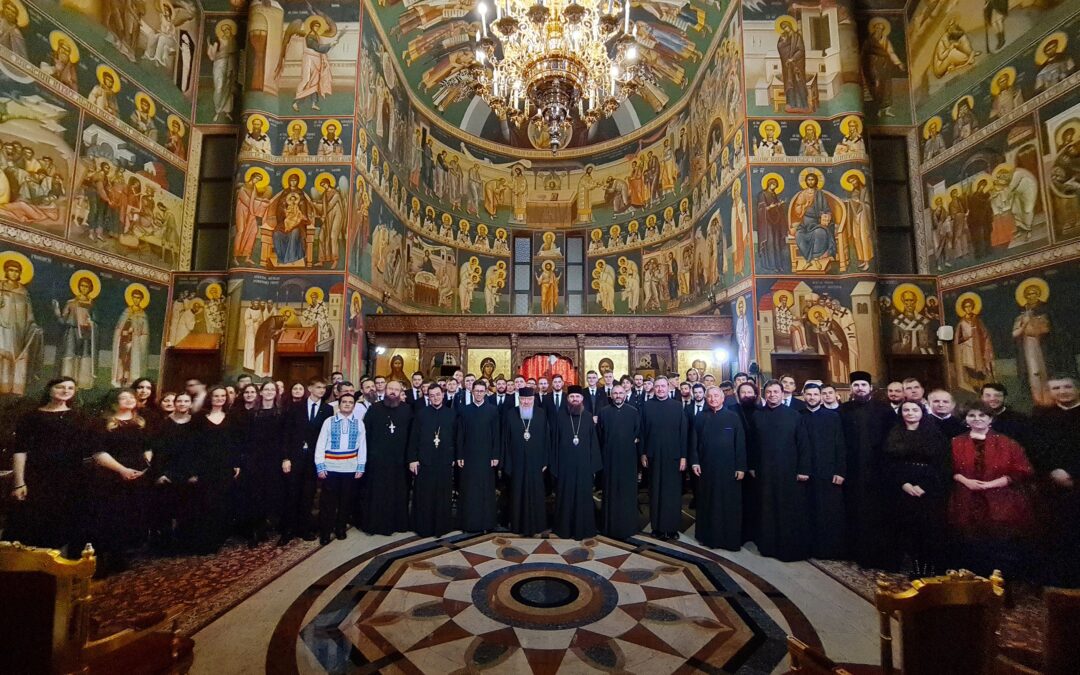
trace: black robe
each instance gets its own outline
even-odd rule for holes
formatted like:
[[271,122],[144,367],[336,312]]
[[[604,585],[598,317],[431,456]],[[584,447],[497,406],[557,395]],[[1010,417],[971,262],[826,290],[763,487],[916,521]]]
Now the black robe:
[[840,410],[847,454],[844,494],[847,513],[849,556],[863,567],[883,568],[888,561],[882,505],[883,483],[883,454],[885,440],[890,429],[896,424],[897,418],[890,404],[872,400],[864,401],[851,400],[842,404]]
[[810,495],[811,549],[814,557],[824,559],[839,559],[845,556],[846,522],[843,487],[832,483],[833,476],[846,476],[846,450],[841,419],[838,412],[822,407],[813,411],[808,408],[801,411],[802,422],[800,431],[803,445],[809,454],[810,470],[809,491]]
[[[416,408],[410,431],[407,458],[407,463],[419,462],[419,468],[414,480],[412,496],[412,520],[414,532],[423,537],[439,537],[453,530],[452,515],[453,464],[456,457],[457,416],[453,410],[443,405],[438,408],[427,406]],[[437,446],[435,442],[436,435],[439,440]]]
[[810,474],[809,457],[799,433],[801,414],[793,408],[781,405],[775,408],[765,407],[754,412],[753,421],[760,459],[758,471],[761,494],[759,529],[756,541],[760,554],[784,561],[804,560],[809,553],[807,506],[807,483],[797,481],[797,474]]
[[385,401],[379,401],[371,406],[364,418],[367,447],[367,457],[364,474],[360,484],[360,496],[358,501],[360,529],[365,533],[387,535],[408,530],[408,472],[406,457],[413,414],[412,408],[404,401],[395,407],[388,406]]
[[[602,469],[600,447],[595,425],[587,411],[580,415],[571,415],[568,410],[559,412],[556,425],[557,431],[553,460],[549,468],[554,479],[556,497],[555,502],[555,518],[553,530],[559,537],[579,540],[595,536],[597,532],[595,510],[592,491],[595,473]],[[577,444],[572,440],[577,437]]]
[[642,436],[643,454],[647,457],[650,476],[650,517],[653,534],[675,534],[680,529],[682,502],[682,474],[679,463],[686,458],[688,434],[687,417],[680,402],[674,399],[659,400],[653,397],[644,404],[642,416]]
[[[547,529],[545,498],[546,494],[543,469],[549,465],[553,438],[551,434],[547,413],[542,407],[533,406],[533,419],[527,423],[521,419],[519,408],[511,407],[505,410],[502,421],[502,441],[503,473],[508,479],[510,530],[526,536],[535,535]],[[530,439],[523,438],[527,427]]]
[[755,403],[747,406],[737,403],[728,409],[736,413],[742,423],[747,451],[747,465],[748,471],[743,483],[743,543],[756,539],[760,517],[760,483],[756,473],[760,467],[759,445],[756,439],[756,432],[752,422],[754,414],[761,408]]
[[695,535],[699,542],[708,547],[738,550],[742,544],[742,518],[743,482],[736,479],[735,472],[743,472],[744,478],[747,470],[747,457],[744,431],[738,414],[726,409],[714,411],[707,408],[695,417],[691,437],[689,464],[702,467],[698,483]]
[[500,421],[497,407],[486,402],[480,406],[473,405],[459,406],[457,410],[459,417],[457,432],[457,458],[465,461],[461,470],[459,487],[462,521],[462,529],[467,532],[480,532],[494,529],[497,524],[496,479],[496,469],[491,466],[491,461],[500,459]]
[[609,405],[599,411],[598,435],[601,449],[603,469],[601,479],[602,498],[601,519],[601,532],[606,536],[618,539],[627,539],[639,531],[638,514],[638,480],[640,449],[640,414],[637,408],[625,403],[621,406]]

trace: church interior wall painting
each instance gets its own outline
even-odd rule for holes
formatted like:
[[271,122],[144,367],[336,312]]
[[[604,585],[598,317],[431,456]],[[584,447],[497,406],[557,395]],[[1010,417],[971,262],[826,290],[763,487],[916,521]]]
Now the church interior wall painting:
[[349,203],[351,168],[343,165],[289,166],[243,163],[239,165],[232,243],[233,265],[274,269],[311,269],[342,270],[346,266],[345,241],[350,207]]
[[347,301],[344,316],[344,326],[343,335],[344,355],[341,369],[347,379],[358,386],[360,378],[367,372],[368,347],[365,330],[366,315],[375,311],[375,303],[366,297],[356,288],[349,286],[346,290]]
[[[1067,64],[1076,47],[1075,22],[1068,19],[1077,13],[1075,4],[1062,0],[1048,0],[1036,3],[1022,3],[1005,0],[959,0],[947,3],[918,0],[909,4],[908,33],[911,37],[909,44],[911,86],[920,123],[951,104],[976,84],[983,86],[995,81],[995,73],[1010,65],[1025,76],[1015,83],[1025,93],[1040,89],[1067,74],[1074,67]],[[1065,31],[1071,37],[1055,42],[1052,54],[1043,53],[1036,65],[1032,47],[1039,45],[1040,52],[1046,45],[1041,44],[1047,26],[1065,27],[1068,23],[1074,27]],[[1049,62],[1045,77],[1041,72]]]
[[807,5],[782,1],[743,3],[743,44],[747,110],[751,116],[829,116],[862,111],[862,98],[860,53],[855,20],[850,3],[845,1],[819,5]]
[[916,355],[932,355],[941,353],[936,331],[943,322],[935,280],[923,278],[899,279],[889,277],[879,281],[879,298],[883,340],[880,346],[883,352],[891,354]]
[[1038,112],[1044,179],[1046,186],[1046,196],[1052,228],[1052,236],[1055,242],[1060,242],[1080,236],[1080,97],[1080,85],[1040,108]]
[[932,162],[936,157],[955,154],[957,146],[966,147],[981,140],[984,136],[1043,105],[1047,98],[1058,96],[1075,87],[1080,78],[1076,73],[1076,65],[1080,58],[1080,13],[1047,34],[1036,34],[1030,43],[979,81],[966,77],[957,81],[970,85],[955,97],[926,112],[920,121],[922,129],[922,157],[924,162]]
[[374,373],[378,376],[384,377],[388,380],[395,380],[409,384],[412,373],[420,369],[419,356],[419,349],[413,348],[387,347],[382,354],[377,354],[375,358]]
[[356,59],[360,38],[360,3],[343,3],[326,0],[313,0],[307,3],[270,1],[251,5],[248,17],[248,46],[245,61],[245,83],[244,104],[246,108],[284,115],[321,115],[352,116],[357,79]]
[[789,274],[814,275],[867,272],[874,268],[876,251],[867,163],[846,163],[841,165],[819,167],[753,166],[749,175],[753,193],[752,208],[757,239],[755,271],[760,274]]
[[196,123],[203,125],[236,125],[241,108],[243,75],[248,69],[250,51],[244,46],[266,36],[247,32],[247,14],[221,13],[210,13],[210,4],[204,1],[203,5],[207,10],[203,17],[202,33],[203,37],[199,54],[200,59],[197,102],[195,112]]
[[923,219],[925,240],[932,243],[930,262],[932,271],[944,272],[1019,254],[1049,243],[1049,230],[1043,194],[1043,182],[1037,120],[1030,113],[983,139],[975,145],[922,173],[925,215]]
[[953,374],[957,389],[974,399],[981,384],[990,381],[1003,382],[1008,389],[1011,404],[1026,410],[1034,404],[1050,404],[1047,387],[1047,379],[1055,373],[1076,373],[1080,360],[1080,348],[1075,336],[1080,335],[1080,318],[1072,308],[1071,290],[1080,282],[1080,271],[1074,261],[1039,269],[1027,269],[1020,273],[969,286],[949,288],[942,293],[945,321],[955,328],[955,339],[951,342]]
[[[536,128],[517,129],[496,122],[486,106],[479,112],[469,105],[471,96],[456,74],[471,62],[473,47],[470,40],[480,28],[476,4],[467,2],[435,6],[365,2],[365,42],[367,16],[377,23],[378,42],[372,59],[382,73],[395,72],[377,85],[389,89],[409,87],[422,105],[454,127],[469,128],[490,143],[529,149],[545,147],[543,134]],[[571,148],[598,144],[643,127],[677,105],[689,92],[688,83],[693,82],[715,37],[714,27],[722,25],[728,5],[722,2],[694,3],[683,0],[675,3],[646,0],[631,7],[630,22],[642,42],[652,46],[643,56],[656,75],[656,83],[650,83],[615,115],[615,119],[589,129],[581,125],[573,130]]]
[[64,375],[73,377],[81,394],[95,400],[111,388],[130,385],[140,377],[157,378],[169,291],[166,285],[132,277],[51,253],[0,241],[0,360],[0,394],[26,394],[38,391],[49,378]]
[[511,364],[511,350],[507,348],[479,348],[469,347],[467,355],[467,371],[473,373],[478,378],[483,377],[492,382],[498,377],[508,378],[512,377],[513,371]]
[[737,296],[730,304],[731,314],[734,325],[734,339],[731,345],[725,346],[729,351],[729,361],[732,372],[742,372],[749,373],[751,364],[758,360],[756,356],[756,325],[753,298],[751,292]]
[[853,279],[791,279],[757,279],[757,332],[762,371],[773,376],[771,354],[789,354],[822,357],[830,382],[839,385],[848,384],[851,371],[862,370],[878,373],[878,354],[882,331],[879,309],[880,290],[876,281]]
[[865,2],[855,2],[859,10],[856,15],[861,58],[862,98],[867,121],[870,125],[879,127],[910,126],[914,121],[909,78],[906,26],[902,3],[898,11],[862,11]]
[[719,361],[715,350],[701,349],[679,349],[675,371],[679,374],[680,380],[685,381],[687,372],[691,369],[695,369],[701,374],[711,373],[719,379],[722,379],[723,370],[729,365]]
[[331,353],[333,368],[340,369],[343,340],[341,335],[347,310],[345,286],[340,275],[326,274],[267,274],[234,272],[228,277],[228,315],[236,317],[229,335],[225,364],[226,376],[230,378],[245,372],[259,378],[272,376],[277,354]]
[[585,349],[583,369],[586,372],[590,370],[596,371],[601,378],[608,372],[612,372],[617,382],[624,375],[630,373],[629,366],[629,352],[625,349]]
[[244,130],[239,150],[242,157],[249,157],[265,161],[272,158],[289,162],[320,163],[341,163],[349,161],[353,122],[352,117],[337,117],[301,118],[297,117],[281,118],[275,115],[259,112],[248,112],[241,121]]
[[166,348],[209,350],[218,350],[224,340],[229,322],[227,296],[228,278],[222,274],[174,274],[172,280],[172,296],[165,334]]

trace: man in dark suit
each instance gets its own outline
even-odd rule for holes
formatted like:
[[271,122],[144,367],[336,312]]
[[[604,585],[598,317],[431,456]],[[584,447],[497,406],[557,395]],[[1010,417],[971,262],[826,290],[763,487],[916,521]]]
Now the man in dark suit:
[[591,370],[586,373],[587,386],[584,390],[584,403],[585,411],[594,417],[598,416],[600,409],[608,404],[608,397],[604,390],[599,384],[599,374],[595,371]]
[[692,386],[692,397],[689,409],[690,418],[689,423],[693,426],[693,419],[704,411],[707,408],[705,399],[706,393],[706,387],[701,383],[694,383]]
[[489,395],[490,402],[495,404],[499,409],[500,413],[506,409],[514,406],[515,396],[507,393],[507,382],[505,378],[500,376],[495,379],[494,385],[494,389]]
[[552,420],[556,418],[559,411],[566,409],[567,403],[567,394],[565,390],[563,377],[560,375],[554,375],[552,379],[552,390],[549,397],[544,397],[544,402],[547,406],[549,410],[548,419]]
[[323,378],[312,378],[307,386],[308,396],[303,402],[288,409],[284,423],[285,445],[285,455],[282,462],[282,472],[286,474],[287,492],[282,516],[280,545],[285,545],[298,534],[308,541],[316,540],[312,511],[316,487],[316,476],[314,458],[316,443],[324,422],[335,414],[333,408],[323,401],[327,386]]
[[798,411],[805,409],[807,404],[795,396],[797,389],[797,383],[793,376],[784,374],[779,378],[779,382],[782,388],[783,394],[782,405],[793,408]]
[[415,371],[411,377],[411,387],[406,392],[406,401],[411,407],[415,409],[424,405],[425,395],[422,388],[423,382],[423,374],[419,371]]

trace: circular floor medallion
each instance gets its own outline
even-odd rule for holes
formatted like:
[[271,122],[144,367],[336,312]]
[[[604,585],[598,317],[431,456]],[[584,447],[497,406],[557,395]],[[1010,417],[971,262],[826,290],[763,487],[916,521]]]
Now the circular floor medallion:
[[600,620],[614,609],[618,601],[618,592],[608,580],[589,570],[567,564],[547,563],[526,563],[503,568],[480,578],[472,589],[473,604],[489,618],[512,627],[545,630],[560,630],[584,626]]

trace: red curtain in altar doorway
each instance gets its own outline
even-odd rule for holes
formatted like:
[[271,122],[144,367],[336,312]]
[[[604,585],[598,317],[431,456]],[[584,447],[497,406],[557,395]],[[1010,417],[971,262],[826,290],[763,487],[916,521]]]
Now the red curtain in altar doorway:
[[554,375],[561,375],[567,385],[578,383],[578,375],[573,363],[569,358],[560,356],[556,354],[536,354],[524,360],[521,371],[522,375],[527,379],[545,377],[550,380]]

